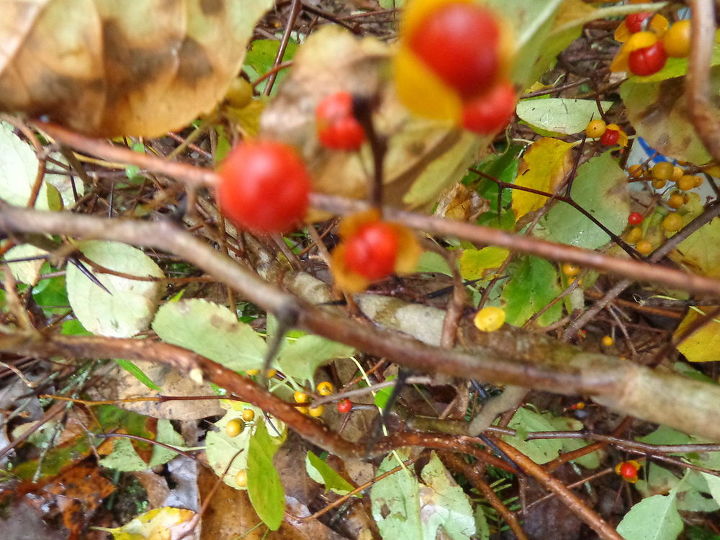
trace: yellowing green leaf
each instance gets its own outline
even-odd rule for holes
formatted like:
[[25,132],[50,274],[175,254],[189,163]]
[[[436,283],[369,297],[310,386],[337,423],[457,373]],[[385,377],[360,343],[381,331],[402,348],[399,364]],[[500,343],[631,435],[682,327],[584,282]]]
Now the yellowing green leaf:
[[[549,138],[542,138],[533,144],[524,156],[515,183],[517,185],[542,191],[552,193],[572,168],[571,144],[557,139]],[[520,190],[513,190],[512,203],[512,209],[518,219],[527,214],[537,210],[546,204],[549,198]]]
[[[711,321],[695,332],[689,337],[680,343],[676,348],[691,362],[720,361],[720,324],[717,319]],[[677,338],[683,334],[686,329],[703,315],[694,310],[690,310],[678,327],[674,334],[674,338]]]
[[715,278],[720,278],[720,218],[716,218],[691,235],[687,239],[680,243],[677,249],[670,253],[669,258],[692,272]]
[[497,268],[506,260],[510,253],[508,249],[492,246],[479,249],[467,249],[463,251],[459,261],[459,267],[462,277],[469,280],[480,279],[485,277],[486,270]]
[[195,516],[195,512],[185,509],[166,507],[162,507],[147,512],[133,519],[122,527],[110,529],[102,528],[97,529],[112,533],[114,540],[171,540],[171,538],[180,538],[184,532],[190,532],[191,519]]

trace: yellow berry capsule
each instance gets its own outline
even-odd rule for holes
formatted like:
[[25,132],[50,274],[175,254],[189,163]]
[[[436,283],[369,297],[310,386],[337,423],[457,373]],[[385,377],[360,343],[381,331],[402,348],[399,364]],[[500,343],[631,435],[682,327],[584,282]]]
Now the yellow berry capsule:
[[652,181],[652,184],[653,188],[657,189],[661,189],[665,187],[667,183],[667,180],[658,180],[656,179]]
[[601,345],[604,347],[609,347],[613,346],[615,341],[614,341],[613,337],[609,335],[606,335],[601,338]]
[[296,407],[296,410],[301,413],[307,415],[309,411],[309,408],[306,406],[302,406],[300,407]]
[[695,178],[695,183],[694,187],[696,187],[696,188],[702,185],[704,181],[704,178],[698,175],[697,175],[693,177]]
[[254,410],[249,408],[244,408],[246,409],[243,409],[241,414],[242,418],[245,422],[250,422],[254,420],[255,416],[255,412]]
[[685,175],[678,180],[677,185],[680,190],[687,191],[693,189],[701,184],[702,180],[698,177],[693,175]]
[[238,418],[235,418],[227,422],[225,426],[225,432],[228,437],[235,437],[244,431],[245,425],[244,421]]
[[497,307],[485,307],[477,312],[474,318],[474,324],[477,329],[484,332],[492,332],[498,330],[504,324],[506,315],[504,309]]
[[335,389],[333,384],[328,381],[323,381],[317,384],[317,391],[319,395],[324,396],[328,396],[333,394]]
[[246,469],[242,469],[236,474],[235,479],[235,481],[238,486],[242,488],[247,486],[247,471]]
[[278,372],[276,369],[268,369],[266,372],[266,377],[268,378],[272,378],[276,376]]
[[650,254],[653,250],[653,246],[648,240],[642,240],[636,243],[635,249],[642,255],[646,255]]
[[675,232],[679,230],[682,226],[682,219],[680,215],[676,213],[671,213],[664,218],[662,222],[662,227],[665,231],[670,232]]
[[679,58],[683,58],[689,55],[691,47],[691,20],[682,20],[674,23],[670,27],[664,34],[662,38],[663,47],[669,57]]
[[654,165],[651,171],[653,177],[657,180],[670,180],[673,176],[673,172],[674,166],[669,162],[659,162]]
[[307,403],[308,401],[308,394],[302,391],[295,391],[293,395],[293,397],[296,403]]
[[631,165],[628,169],[628,172],[629,176],[633,178],[637,178],[641,177],[645,175],[645,171],[643,166],[639,164],[633,164],[635,165]]
[[605,132],[607,127],[605,122],[601,119],[594,119],[589,122],[587,126],[585,131],[587,136],[591,138],[598,138],[602,136]]
[[246,374],[249,376],[254,376],[259,374],[259,369],[248,369],[250,370],[246,370]]
[[581,270],[579,266],[569,263],[563,263],[561,267],[561,271],[565,276],[572,277],[577,276]]
[[682,168],[674,165],[673,172],[671,179],[673,182],[677,182],[684,174],[684,172]]
[[641,240],[643,235],[642,229],[639,227],[633,227],[626,233],[625,238],[627,242],[633,244]]
[[679,192],[675,192],[670,195],[667,201],[668,206],[674,209],[679,209],[685,204],[686,200],[685,196]]
[[308,414],[312,417],[316,418],[322,416],[322,415],[324,411],[324,405],[320,405],[315,407],[310,407],[308,410]]

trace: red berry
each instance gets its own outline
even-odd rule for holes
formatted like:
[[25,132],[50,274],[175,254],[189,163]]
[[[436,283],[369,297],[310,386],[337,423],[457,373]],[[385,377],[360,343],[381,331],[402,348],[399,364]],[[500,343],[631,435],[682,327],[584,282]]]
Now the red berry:
[[600,143],[607,146],[612,146],[618,143],[619,135],[619,130],[607,129],[600,138]]
[[439,8],[429,14],[417,27],[409,38],[410,48],[437,76],[454,89],[465,99],[477,96],[493,83],[499,71],[500,61],[499,56],[500,28],[494,15],[488,9],[469,3],[454,3]]
[[486,93],[467,103],[463,110],[463,126],[469,130],[481,134],[492,134],[505,127],[510,120],[515,110],[516,100],[516,93],[511,83],[506,81],[497,84]]
[[638,470],[636,466],[632,463],[628,462],[624,462],[620,466],[619,471],[619,475],[628,480],[633,480],[637,479],[637,474]]
[[220,179],[217,189],[217,199],[224,214],[239,227],[263,233],[287,232],[304,217],[308,206],[311,183],[309,174],[301,158],[291,146],[276,141],[250,141],[241,143],[232,150],[220,168],[219,173]]
[[642,32],[645,21],[651,17],[652,13],[650,12],[640,12],[628,15],[625,20],[625,24],[628,29],[631,33]]
[[346,398],[341,400],[337,403],[337,411],[342,414],[346,414],[352,411],[353,407],[353,404],[351,400]]
[[638,212],[633,212],[629,214],[628,220],[628,224],[633,225],[631,226],[636,226],[642,223],[644,219],[643,215]]
[[341,91],[328,96],[319,103],[316,109],[316,118],[318,138],[323,146],[330,149],[347,150],[357,150],[362,144],[365,138],[364,130],[353,114],[352,97],[350,93]]
[[398,235],[392,226],[384,222],[376,221],[364,225],[351,237],[345,243],[345,261],[348,268],[366,278],[372,280],[380,279],[391,274],[394,270],[398,249]]
[[666,63],[667,57],[662,41],[658,41],[653,45],[632,51],[629,55],[628,60],[628,65],[631,72],[636,75],[643,76],[651,75],[661,70]]

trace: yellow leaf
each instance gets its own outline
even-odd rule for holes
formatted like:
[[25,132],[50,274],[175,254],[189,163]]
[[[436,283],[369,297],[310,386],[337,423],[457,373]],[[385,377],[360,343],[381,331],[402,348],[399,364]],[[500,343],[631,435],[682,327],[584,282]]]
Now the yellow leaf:
[[[716,318],[711,321],[695,332],[691,336],[680,343],[677,348],[690,362],[697,362],[720,361],[720,321]],[[682,321],[676,330],[673,337],[677,338],[682,335],[687,327],[703,316],[711,308],[703,308],[703,314],[691,309]]]
[[[530,188],[552,194],[572,168],[572,156],[571,152],[572,144],[553,138],[542,138],[533,144],[524,156],[515,183],[516,185]],[[512,201],[512,207],[517,219],[544,206],[549,199],[547,197],[520,190],[513,190]]]
[[716,218],[691,235],[687,239],[680,243],[677,249],[670,253],[669,258],[692,272],[714,278],[720,278],[720,218]]
[[509,250],[502,248],[491,246],[479,250],[473,249],[464,250],[459,261],[459,267],[462,278],[471,280],[483,278],[486,270],[498,268],[509,256]]
[[180,537],[183,531],[189,532],[189,522],[196,513],[190,510],[168,507],[162,507],[147,512],[137,517],[121,527],[112,529],[96,528],[109,532],[113,535],[114,540],[167,540]]

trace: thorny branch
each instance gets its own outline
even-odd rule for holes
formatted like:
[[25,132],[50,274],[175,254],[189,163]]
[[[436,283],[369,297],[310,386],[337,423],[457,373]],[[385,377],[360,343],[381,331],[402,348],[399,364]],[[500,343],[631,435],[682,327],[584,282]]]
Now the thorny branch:
[[290,311],[298,315],[298,327],[420,371],[528,387],[564,394],[590,394],[598,402],[637,417],[664,424],[720,441],[720,425],[713,421],[720,392],[717,386],[656,372],[614,357],[587,353],[544,336],[510,330],[482,335],[470,329],[467,339],[476,343],[471,350],[449,350],[423,344],[391,331],[366,327],[339,316],[330,310],[314,307],[287,293],[282,292],[203,242],[168,222],[144,222],[118,219],[114,220],[56,212],[41,212],[2,205],[0,215],[0,230],[9,233],[48,233],[118,241],[163,250],[181,257],[231,287],[246,299],[273,313]]

